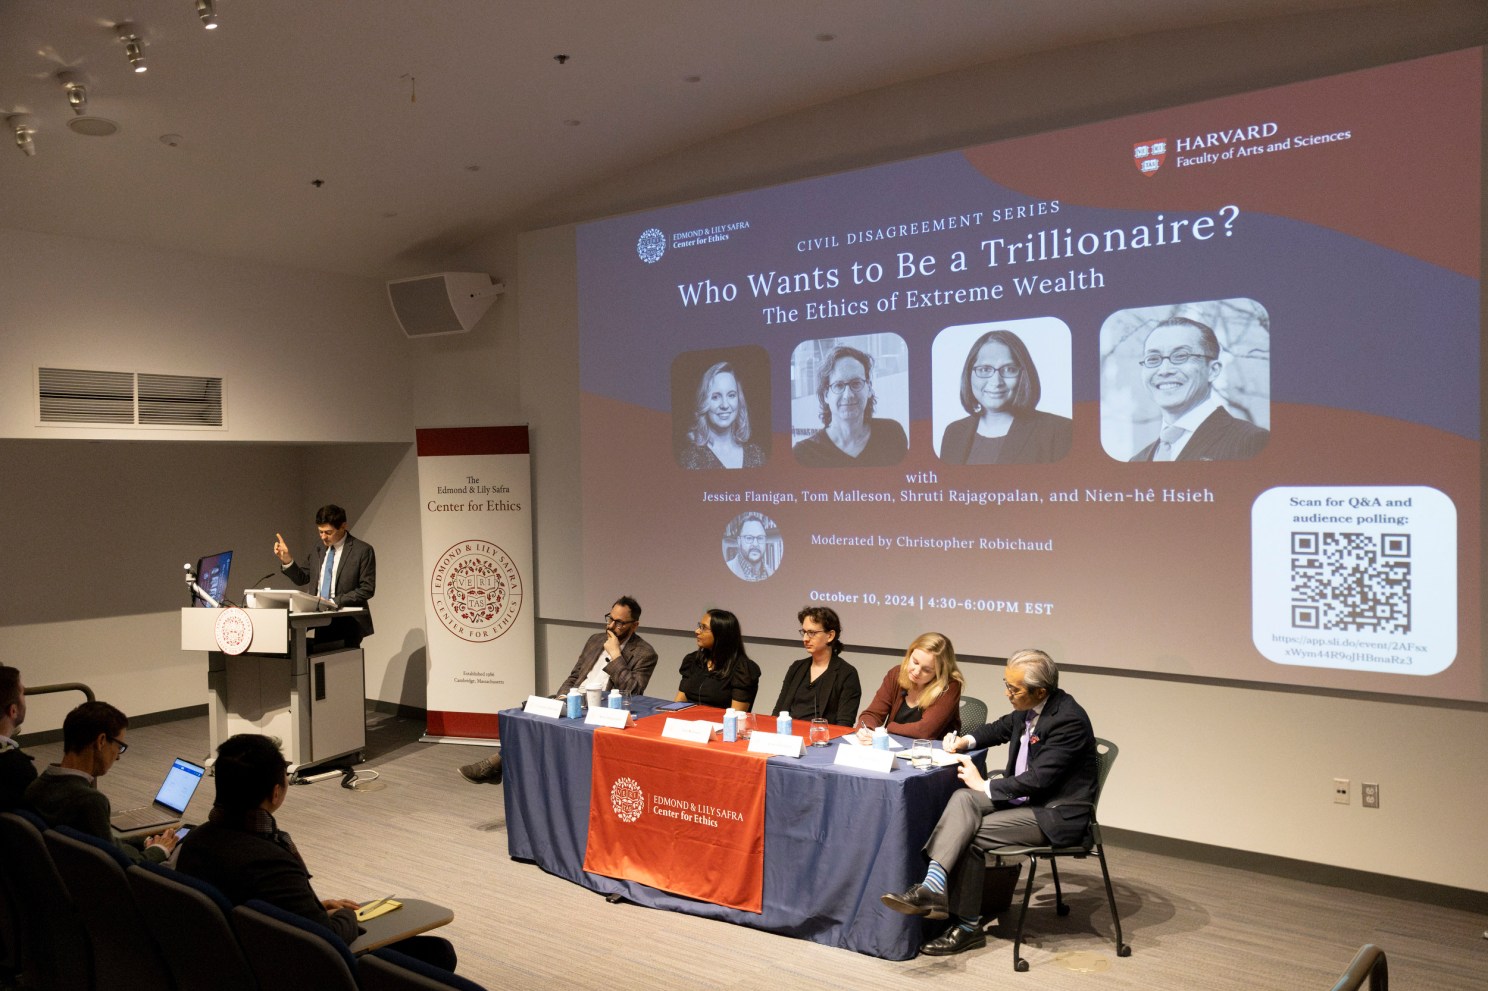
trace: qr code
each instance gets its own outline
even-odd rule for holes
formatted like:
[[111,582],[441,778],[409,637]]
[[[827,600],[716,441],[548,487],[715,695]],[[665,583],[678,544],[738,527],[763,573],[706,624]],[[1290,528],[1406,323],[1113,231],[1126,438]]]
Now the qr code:
[[1409,634],[1412,614],[1411,535],[1322,532],[1292,532],[1291,537],[1291,599],[1293,628],[1384,634]]

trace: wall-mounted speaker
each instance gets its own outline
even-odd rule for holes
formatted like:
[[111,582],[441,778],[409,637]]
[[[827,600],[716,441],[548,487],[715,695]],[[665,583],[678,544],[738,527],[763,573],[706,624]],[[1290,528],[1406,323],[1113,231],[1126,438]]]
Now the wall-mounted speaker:
[[430,275],[387,281],[388,300],[406,337],[417,338],[467,332],[478,322],[505,287],[504,282],[495,282],[484,273],[445,272]]

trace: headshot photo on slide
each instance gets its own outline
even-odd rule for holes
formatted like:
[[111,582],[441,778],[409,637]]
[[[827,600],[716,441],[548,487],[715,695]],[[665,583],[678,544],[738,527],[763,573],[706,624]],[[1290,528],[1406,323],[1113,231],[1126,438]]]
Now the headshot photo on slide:
[[1268,311],[1260,302],[1246,297],[1119,310],[1104,320],[1099,339],[1101,354],[1101,437],[1104,450],[1114,460],[1132,462],[1248,460],[1260,453],[1270,438],[1271,337]]

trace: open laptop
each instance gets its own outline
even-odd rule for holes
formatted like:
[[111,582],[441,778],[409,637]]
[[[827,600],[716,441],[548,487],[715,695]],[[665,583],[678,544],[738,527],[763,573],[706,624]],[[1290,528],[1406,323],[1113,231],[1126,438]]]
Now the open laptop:
[[112,826],[121,832],[129,832],[174,824],[180,820],[205,773],[203,766],[181,758],[175,758],[152,804],[115,812],[111,817]]

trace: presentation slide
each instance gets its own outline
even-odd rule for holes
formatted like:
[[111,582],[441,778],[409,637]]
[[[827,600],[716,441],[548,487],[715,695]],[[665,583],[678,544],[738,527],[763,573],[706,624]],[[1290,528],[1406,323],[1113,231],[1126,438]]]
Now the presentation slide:
[[1269,684],[1482,701],[1480,313],[1483,49],[1473,49],[611,219],[577,228],[584,610],[597,618],[622,591],[642,601],[647,626],[689,630],[705,607],[734,610],[747,637],[794,638],[796,609],[817,602],[839,611],[847,643],[900,649],[921,631],[942,631],[963,654],[994,658],[1037,645],[1065,664]]

